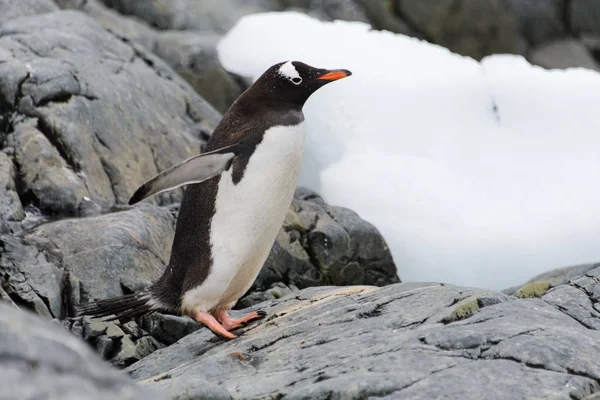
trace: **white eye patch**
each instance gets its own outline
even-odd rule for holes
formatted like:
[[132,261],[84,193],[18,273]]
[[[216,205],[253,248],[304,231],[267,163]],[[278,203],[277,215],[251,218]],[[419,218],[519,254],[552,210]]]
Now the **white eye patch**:
[[302,82],[302,79],[294,66],[291,61],[289,61],[285,63],[279,68],[279,74],[280,74],[290,80],[295,84],[298,85]]

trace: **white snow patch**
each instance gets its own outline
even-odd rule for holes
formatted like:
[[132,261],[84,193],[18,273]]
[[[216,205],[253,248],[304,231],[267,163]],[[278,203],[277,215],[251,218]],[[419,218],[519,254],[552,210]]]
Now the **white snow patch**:
[[327,202],[352,209],[379,228],[389,244],[403,281],[436,281],[497,289],[519,284],[537,274],[556,267],[600,261],[600,74],[583,69],[547,70],[531,65],[520,56],[494,55],[479,62],[416,39],[387,32],[371,31],[368,25],[355,22],[321,22],[299,13],[273,13],[245,16],[219,44],[219,56],[225,68],[239,74],[256,78],[270,66],[285,59],[299,60],[320,68],[347,68],[354,75],[320,89],[304,106],[308,134],[300,184],[320,192]]

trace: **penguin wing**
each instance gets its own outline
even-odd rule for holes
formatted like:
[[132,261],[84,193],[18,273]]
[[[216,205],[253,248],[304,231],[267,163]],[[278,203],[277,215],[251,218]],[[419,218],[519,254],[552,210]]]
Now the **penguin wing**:
[[184,185],[202,182],[219,174],[226,169],[229,163],[236,154],[243,153],[247,147],[241,144],[235,144],[210,152],[191,157],[176,165],[162,172],[138,188],[129,201],[130,206],[150,196],[166,191],[171,190]]

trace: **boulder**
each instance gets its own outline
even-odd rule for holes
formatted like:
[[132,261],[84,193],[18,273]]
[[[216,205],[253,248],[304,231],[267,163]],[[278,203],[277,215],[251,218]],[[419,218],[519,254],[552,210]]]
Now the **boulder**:
[[600,267],[596,263],[596,268],[590,270],[584,275],[570,280],[568,284],[564,284],[550,289],[543,294],[541,298],[578,322],[583,326],[594,331],[600,329],[600,307],[597,305],[600,300]]
[[[279,282],[283,283],[284,292],[290,290],[286,285],[298,288],[329,285],[358,285],[362,284],[382,286],[400,281],[389,249],[384,239],[376,228],[348,209],[328,205],[316,194],[304,188],[299,188],[274,245],[270,255],[249,293],[264,292],[273,289],[272,285]],[[246,299],[240,303],[246,307],[255,303]],[[264,300],[270,297],[255,296],[255,301]]]
[[112,9],[107,7],[99,0],[54,0],[62,9],[74,9],[79,10],[94,18],[97,23],[104,28],[121,37],[131,41],[135,41],[141,44],[149,50],[153,50],[156,31],[142,20],[134,16],[124,16]]
[[140,360],[158,349],[165,346],[145,331],[139,327],[135,321],[129,321],[122,325],[117,321],[106,321],[99,319],[90,319],[88,316],[83,318],[71,320],[65,320],[61,322],[63,326],[77,336],[81,338],[91,345],[102,358],[108,361],[114,366],[121,368],[127,367],[135,362]]
[[216,48],[221,35],[213,32],[182,31],[164,31],[156,36],[153,49],[154,53],[170,64],[173,69],[177,72],[205,99],[219,111],[224,113],[245,88],[240,79],[229,73],[221,66]]
[[150,315],[146,316],[141,319],[141,326],[154,338],[166,345],[171,345],[183,337],[201,328],[202,326],[191,319],[192,318],[170,315],[166,315],[155,313]]
[[567,2],[568,8],[568,14],[571,30],[576,34],[589,33],[597,35],[600,35],[600,2],[593,0],[571,0]]
[[163,30],[169,29],[180,30],[198,30],[225,33],[243,16],[254,13],[281,9],[275,0],[256,0],[252,1],[242,0],[205,0],[201,1],[191,0],[155,0],[150,2],[146,1],[116,0],[102,0],[106,5],[126,15],[135,15],[148,23],[155,28]]
[[397,3],[392,0],[370,1],[372,0],[354,0],[363,7],[368,18],[371,24],[375,29],[386,30],[391,32],[404,34],[420,38],[424,38],[422,34],[408,24],[405,19],[402,18],[402,14],[398,7],[396,8]]
[[19,231],[21,228],[21,224],[24,220],[26,216],[16,185],[16,173],[15,166],[10,157],[5,152],[0,152],[0,233],[5,234]]
[[0,301],[3,301],[4,303],[16,308],[18,308],[14,302],[10,297],[3,287],[4,286],[6,286],[6,281],[5,283],[4,279],[0,278]]
[[564,15],[565,5],[565,0],[547,0],[543,1],[535,0],[503,0],[511,11],[516,15],[518,26],[520,31],[531,45],[536,46],[546,42],[567,35],[566,19]]
[[147,204],[127,211],[106,214],[102,216],[55,221],[40,225],[20,235],[5,235],[0,238],[2,257],[0,261],[0,279],[6,280],[7,292],[14,301],[48,318],[62,318],[73,315],[73,307],[81,302],[118,296],[146,287],[161,275],[168,260],[174,231],[175,220],[169,209]]
[[600,264],[585,264],[583,265],[579,265],[567,267],[559,268],[537,275],[526,282],[522,285],[509,288],[501,291],[506,294],[513,295],[523,287],[537,283],[544,283],[548,285],[549,288],[568,283],[571,279],[579,277],[600,266]]
[[581,41],[586,47],[596,62],[600,62],[600,35],[582,34],[581,37]]
[[[0,159],[0,178],[7,180],[8,193],[15,187],[21,204],[12,195],[11,208],[0,214],[6,223],[24,216],[18,209],[33,204],[46,214],[57,216],[95,215],[109,210],[116,205],[126,203],[138,186],[159,172],[200,151],[201,146],[220,118],[220,114],[194,92],[192,88],[165,63],[140,45],[106,31],[91,18],[78,11],[66,10],[9,20],[0,26],[0,106],[4,111],[0,125],[6,134]],[[157,198],[163,204],[179,201],[182,191],[178,190]],[[2,159],[11,161],[14,166],[1,168]]]
[[[577,305],[568,306],[569,295],[548,297],[569,287],[563,285],[551,290],[542,298],[519,299],[494,292],[433,283],[401,283],[380,288],[364,286],[308,288],[283,298],[260,304],[259,308],[268,312],[266,319],[242,329],[238,338],[228,342],[219,341],[205,329],[201,329],[133,364],[126,370],[141,384],[149,388],[165,390],[173,399],[190,398],[221,398],[225,399],[264,398],[316,399],[323,398],[391,398],[418,399],[445,398],[476,399],[535,398],[572,398],[581,399],[600,391],[600,332],[579,323]],[[591,294],[595,287],[589,282],[581,282]],[[560,300],[561,307],[553,305]]]
[[502,53],[525,54],[527,48],[525,40],[519,32],[517,18],[502,0],[474,1],[435,0],[424,2],[420,0],[396,0],[396,9],[406,22],[415,30],[421,32],[428,41],[444,46],[457,53],[479,59],[494,53]]
[[589,51],[583,43],[574,39],[561,39],[551,42],[549,42],[533,50],[529,58],[532,63],[547,68],[555,68],[559,69],[579,67],[586,68],[593,70],[600,71],[600,64],[594,59]]
[[0,0],[0,25],[3,23],[22,16],[30,16],[55,11],[59,9],[53,0]]
[[0,302],[0,388],[0,400],[27,399],[54,399],[58,400],[77,399],[101,399],[130,400],[139,399],[149,400],[166,398],[156,390],[148,390],[137,385],[123,373],[110,368],[84,343],[60,327],[28,312],[22,311]]
[[243,79],[227,72],[220,64],[216,48],[222,33],[196,30],[184,31],[170,30],[158,31],[149,26],[146,22],[133,15],[125,16],[106,6],[98,0],[56,0],[61,7],[81,10],[95,19],[98,24],[121,37],[141,44],[165,61],[183,78],[190,84],[192,88],[221,113],[225,112],[228,108],[247,86]]
[[368,23],[370,22],[365,10],[360,2],[353,0],[278,0],[278,2],[285,10],[297,10],[317,17],[323,20],[334,20],[359,21]]

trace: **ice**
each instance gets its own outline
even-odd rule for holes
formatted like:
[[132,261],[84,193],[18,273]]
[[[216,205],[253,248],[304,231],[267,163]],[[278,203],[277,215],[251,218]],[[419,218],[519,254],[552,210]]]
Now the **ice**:
[[221,61],[231,72],[256,78],[273,63],[296,59],[321,68],[347,68],[354,76],[328,85],[312,96],[304,107],[309,135],[299,184],[319,191],[327,202],[350,208],[379,228],[389,244],[403,281],[434,281],[497,289],[519,284],[537,274],[558,267],[600,261],[600,74],[583,69],[547,70],[533,66],[519,56],[495,55],[478,61],[455,54],[441,47],[401,35],[371,30],[367,24],[352,22],[320,22],[300,13],[257,14],[244,17],[221,41],[218,48]]

